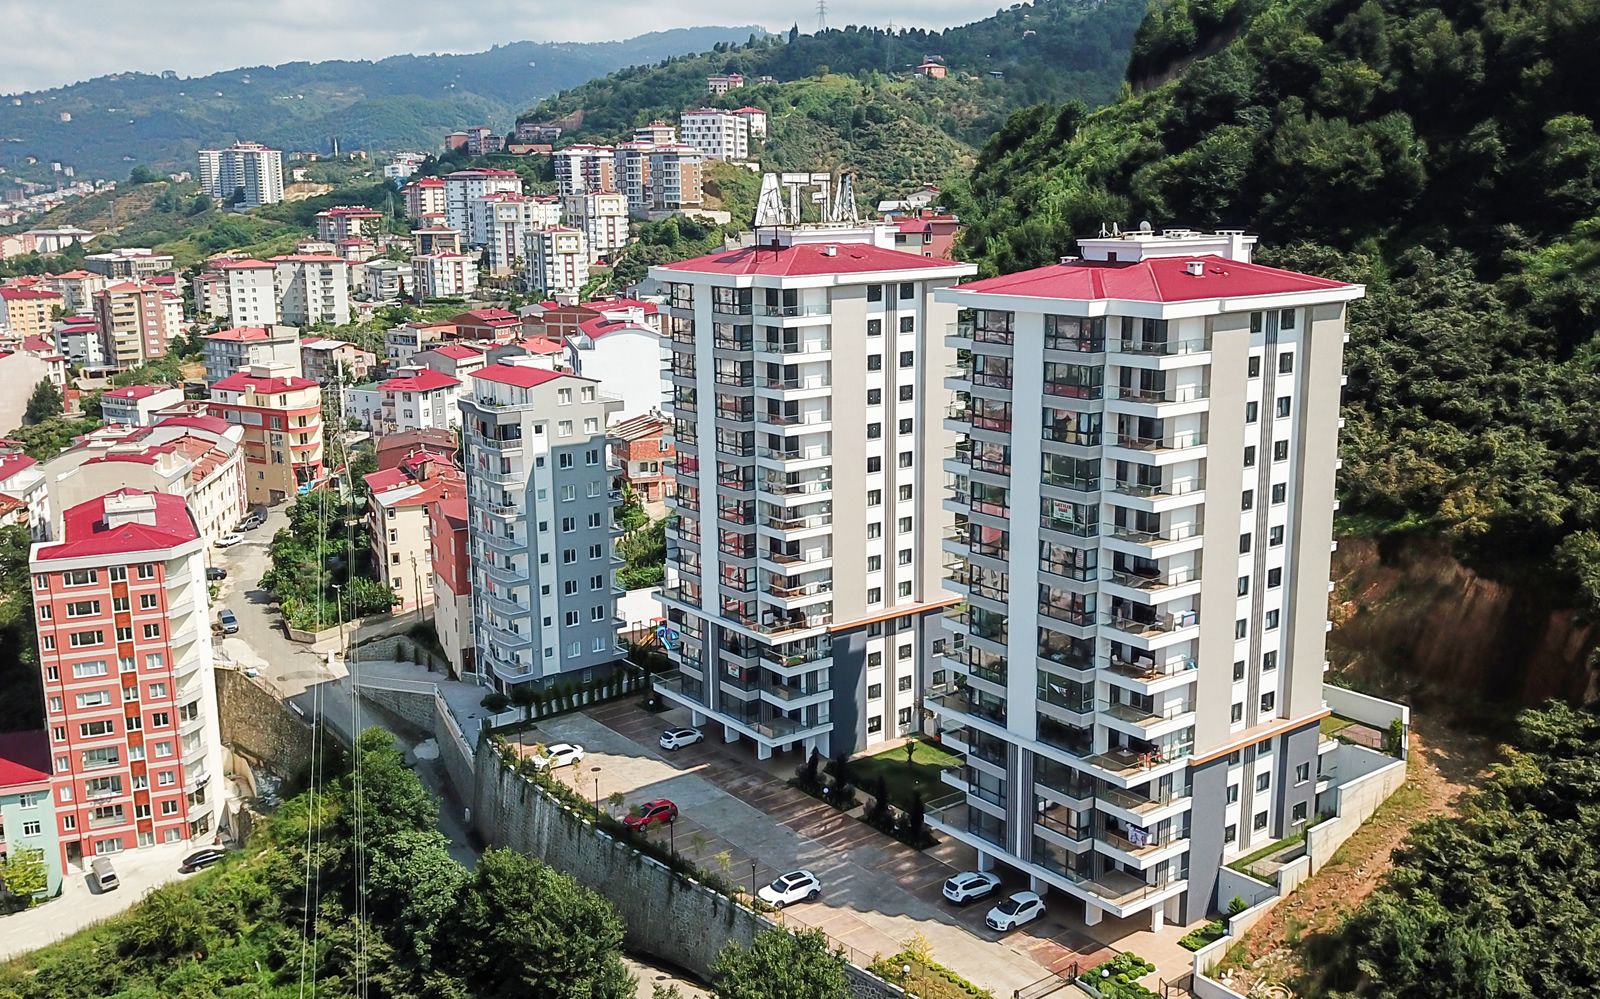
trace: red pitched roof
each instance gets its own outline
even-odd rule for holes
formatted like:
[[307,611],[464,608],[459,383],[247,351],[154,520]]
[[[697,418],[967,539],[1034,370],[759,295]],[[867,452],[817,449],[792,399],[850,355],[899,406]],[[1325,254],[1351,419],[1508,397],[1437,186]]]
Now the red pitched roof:
[[[740,248],[732,251],[715,253],[684,261],[660,265],[665,270],[727,275],[816,276],[942,268],[954,267],[952,262],[878,247],[869,244],[840,242],[795,244],[774,249],[768,246]],[[830,257],[824,249],[831,246],[837,251]]]
[[206,335],[205,339],[226,342],[245,342],[270,339],[271,333],[265,327],[238,327],[223,330]]
[[212,388],[228,391],[244,391],[250,388],[257,392],[281,392],[316,387],[319,383],[314,380],[296,376],[276,377],[258,377],[245,372],[237,372],[216,383]]
[[47,733],[43,730],[0,733],[0,789],[50,782],[52,774],[49,743]]
[[452,317],[449,321],[459,325],[465,320],[470,322],[484,325],[501,326],[520,323],[520,317],[504,309],[492,308],[467,311]]
[[515,342],[531,354],[550,355],[564,352],[565,346],[561,340],[541,337],[528,337]]
[[272,269],[273,265],[265,261],[254,259],[232,259],[218,262],[217,266],[222,269]]
[[7,480],[16,474],[39,463],[36,460],[22,453],[12,452],[0,456],[0,482]]
[[[1208,254],[1150,258],[1139,262],[1073,261],[959,285],[960,292],[1079,301],[1113,300],[1168,303],[1230,297],[1262,296],[1352,288],[1347,283],[1251,263],[1246,263]],[[1187,273],[1190,262],[1202,264],[1201,275]]]
[[526,365],[516,365],[497,363],[475,372],[470,376],[478,379],[525,388],[530,388],[564,376],[564,373]]
[[198,539],[199,534],[185,501],[181,496],[166,493],[123,490],[108,495],[149,495],[154,497],[154,524],[124,523],[110,529],[105,524],[105,495],[69,509],[64,514],[63,542],[45,546],[37,550],[38,559],[73,558],[122,554],[165,549]]
[[436,177],[422,177],[411,182],[408,186],[414,185],[420,187],[442,187],[446,185],[443,179]]
[[379,384],[379,389],[386,391],[408,391],[423,392],[455,387],[461,384],[458,379],[431,369],[425,369],[417,374],[391,378]]
[[27,288],[7,286],[8,287],[0,287],[0,299],[15,301],[54,299],[62,299],[61,295],[54,291],[32,288]]
[[135,400],[147,398],[158,393],[171,390],[174,386],[158,385],[135,385],[104,392],[105,397],[122,399]]
[[449,343],[431,349],[431,352],[456,360],[480,357],[483,352],[461,343]]
[[275,256],[269,259],[275,264],[285,262],[302,263],[348,263],[345,258],[336,255],[318,254],[290,254]]
[[602,316],[586,320],[579,323],[579,330],[592,340],[596,340],[610,333],[631,330],[643,332],[653,336],[657,335],[655,330],[636,322],[610,319]]
[[161,420],[156,426],[171,426],[202,430],[217,434],[224,434],[232,424],[228,421],[218,417],[206,415],[171,416]]

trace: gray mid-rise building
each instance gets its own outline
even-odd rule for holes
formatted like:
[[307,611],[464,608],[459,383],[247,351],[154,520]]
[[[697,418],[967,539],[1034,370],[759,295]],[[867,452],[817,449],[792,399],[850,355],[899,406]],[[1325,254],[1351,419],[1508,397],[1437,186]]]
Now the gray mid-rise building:
[[960,603],[949,616],[955,690],[929,698],[947,745],[965,753],[963,767],[946,772],[952,798],[930,806],[930,823],[978,851],[981,866],[1001,864],[1028,875],[1035,887],[1079,899],[1091,925],[1108,916],[1191,922],[1229,901],[1219,893],[1221,866],[1314,823],[1330,743],[1320,739],[1342,362],[1347,306],[1364,288],[1251,262],[1254,239],[1241,233],[1146,232],[1078,241],[1083,258],[943,290],[935,299],[964,310],[950,343],[962,358],[945,385],[957,394],[947,425],[961,436],[945,463],[956,526],[944,546]]
[[594,680],[620,660],[616,606],[615,509],[622,499],[607,457],[606,420],[622,403],[599,392],[597,381],[554,371],[515,358],[474,371],[469,392],[460,401],[467,483],[474,642],[481,674],[499,691],[530,682],[545,687],[557,679]]

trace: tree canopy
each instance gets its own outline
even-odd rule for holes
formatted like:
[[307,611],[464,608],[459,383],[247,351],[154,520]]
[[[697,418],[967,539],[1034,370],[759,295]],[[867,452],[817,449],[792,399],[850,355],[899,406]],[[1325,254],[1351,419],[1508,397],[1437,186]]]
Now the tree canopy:
[[848,999],[852,994],[842,954],[834,948],[821,930],[809,929],[794,933],[782,928],[774,928],[757,935],[749,949],[731,945],[720,954],[713,970],[713,989],[717,999],[792,999],[803,996],[807,999]]

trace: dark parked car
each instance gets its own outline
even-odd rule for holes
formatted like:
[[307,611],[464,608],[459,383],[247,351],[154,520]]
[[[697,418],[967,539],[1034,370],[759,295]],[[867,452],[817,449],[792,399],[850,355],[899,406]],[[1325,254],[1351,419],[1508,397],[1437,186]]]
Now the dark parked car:
[[227,571],[219,567],[207,567],[205,571],[205,576],[208,581],[219,581],[227,578]]
[[180,865],[180,873],[189,873],[203,869],[219,862],[225,857],[225,850],[213,847],[199,850],[185,857]]

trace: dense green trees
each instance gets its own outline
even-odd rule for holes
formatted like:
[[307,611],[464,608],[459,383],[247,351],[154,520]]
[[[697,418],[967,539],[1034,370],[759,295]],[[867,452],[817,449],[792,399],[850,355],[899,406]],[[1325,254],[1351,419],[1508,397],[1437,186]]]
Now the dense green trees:
[[48,379],[43,379],[35,387],[28,400],[24,415],[24,424],[35,425],[53,417],[61,417],[63,410],[63,400],[60,390]]
[[713,989],[718,999],[847,999],[852,994],[842,955],[830,945],[827,936],[820,930],[812,929],[794,932],[775,927],[758,935],[748,949],[731,945],[720,954],[713,971]]
[[1511,753],[1483,789],[1470,796],[1459,819],[1432,818],[1414,827],[1380,888],[1334,934],[1308,943],[1316,970],[1301,984],[1301,994],[1406,999],[1458,999],[1465,996],[1583,997],[1600,990],[1600,904],[1600,717],[1562,704],[1522,714]]
[[400,600],[394,589],[369,575],[364,568],[370,560],[370,533],[363,517],[365,500],[359,497],[347,504],[332,490],[318,489],[297,498],[289,510],[289,525],[274,536],[269,549],[272,566],[262,577],[262,586],[274,595],[291,626],[315,631],[331,627],[338,621],[340,599],[345,621],[388,610]]
[[[1319,271],[1368,285],[1368,298],[1351,307],[1342,484],[1345,512],[1445,534],[1492,572],[1525,559],[1561,598],[1600,611],[1600,445],[1594,440],[1600,353],[1600,89],[1592,85],[1586,39],[1600,38],[1600,2],[1511,0],[1490,14],[1474,0],[1418,7],[1395,0],[1239,0],[1163,4],[1140,31],[1135,74],[1155,80],[1198,56],[1167,84],[1092,114],[1072,105],[1019,112],[984,147],[967,188],[951,193],[970,225],[965,248],[989,272],[1038,265],[1073,251],[1073,239],[1106,223],[1246,227],[1263,235],[1262,262]],[[1554,553],[1567,577],[1544,571]]]
[[489,852],[472,873],[453,860],[436,825],[437,809],[386,733],[371,729],[358,739],[359,781],[352,770],[331,781],[315,801],[305,794],[290,801],[266,820],[248,849],[215,870],[153,891],[125,915],[0,969],[0,999],[78,999],[87,995],[122,999],[292,999],[315,979],[318,994],[350,997],[364,978],[369,995],[386,999],[494,999],[501,996],[600,999],[632,999],[635,986],[619,961],[622,924],[603,899],[540,863],[510,852]]

